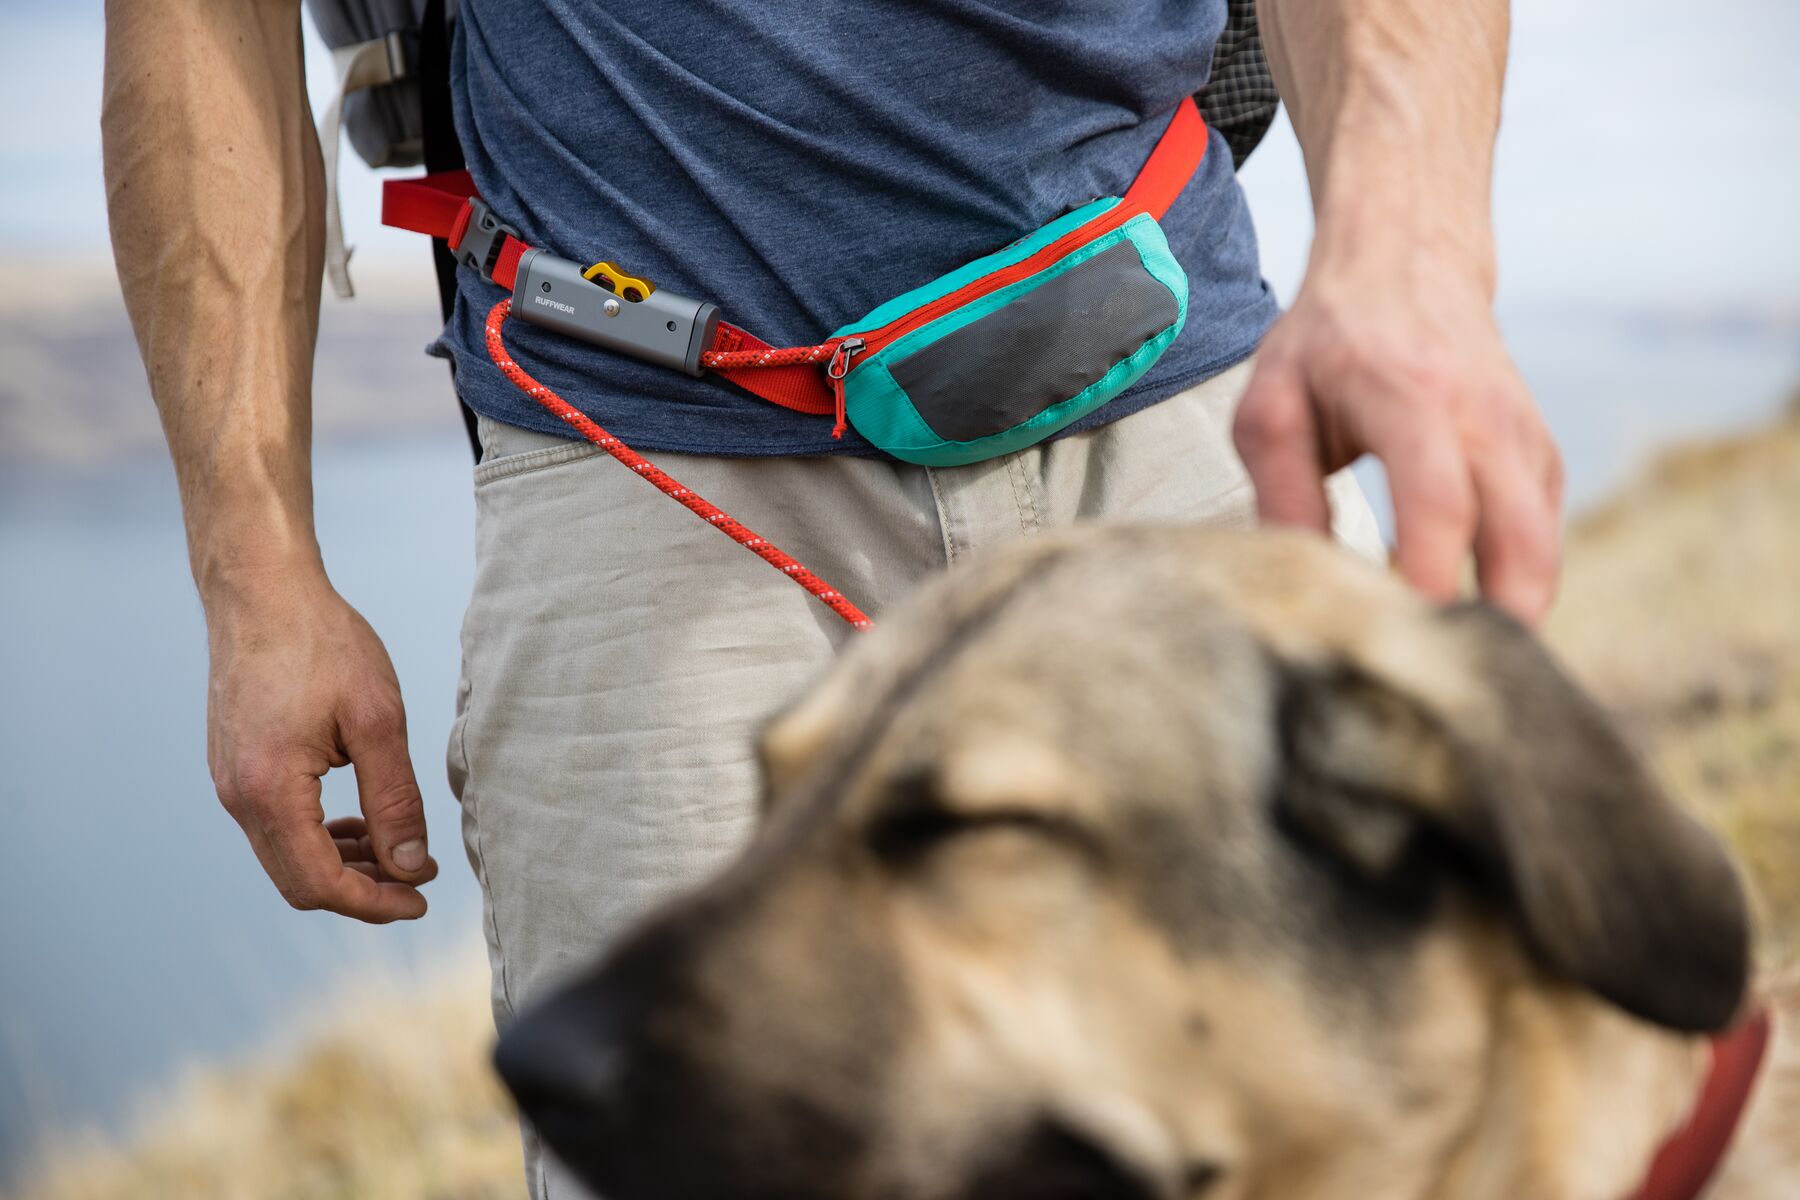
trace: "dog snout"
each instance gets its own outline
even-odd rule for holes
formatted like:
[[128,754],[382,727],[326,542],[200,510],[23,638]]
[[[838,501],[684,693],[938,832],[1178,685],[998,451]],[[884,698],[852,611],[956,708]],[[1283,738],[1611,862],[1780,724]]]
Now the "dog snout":
[[621,1104],[626,1046],[632,1022],[625,999],[611,991],[591,986],[581,986],[560,993],[544,1004],[529,1010],[504,1033],[495,1050],[495,1067],[523,1113],[553,1141],[596,1134]]
[[[1160,1181],[1152,1181],[1122,1155],[1113,1152],[1101,1140],[1061,1120],[1045,1116],[1029,1126],[1022,1135],[998,1147],[959,1194],[957,1200],[985,1200],[1004,1196],[1011,1200],[1164,1200],[1173,1193]],[[1184,1194],[1198,1196],[1204,1184],[1199,1176],[1194,1176],[1195,1187]]]
[[641,1057],[649,1015],[678,1008],[688,993],[683,984],[690,946],[679,925],[663,921],[631,938],[599,967],[525,1010],[502,1036],[495,1052],[495,1067],[524,1114],[554,1143],[578,1138],[591,1143],[622,1117],[634,1056]]

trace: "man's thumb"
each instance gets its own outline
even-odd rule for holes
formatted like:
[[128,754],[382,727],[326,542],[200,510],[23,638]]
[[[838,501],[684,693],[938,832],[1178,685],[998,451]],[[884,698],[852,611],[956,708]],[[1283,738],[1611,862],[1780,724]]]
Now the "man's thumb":
[[382,714],[344,726],[345,749],[353,763],[361,808],[368,827],[369,838],[381,868],[394,879],[411,882],[427,868],[429,862],[426,824],[421,793],[416,781],[407,746],[404,716],[397,704],[392,715]]

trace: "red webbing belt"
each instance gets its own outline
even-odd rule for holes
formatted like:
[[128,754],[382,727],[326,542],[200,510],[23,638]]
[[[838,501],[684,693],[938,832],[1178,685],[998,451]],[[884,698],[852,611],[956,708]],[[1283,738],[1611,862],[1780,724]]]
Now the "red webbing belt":
[[[765,400],[788,409],[814,415],[832,414],[836,407],[835,395],[816,366],[830,357],[834,344],[778,350],[746,331],[721,320],[711,347],[702,357],[703,365]],[[459,170],[384,183],[382,217],[383,224],[445,239],[453,251],[461,245],[472,213],[471,198],[477,195],[469,173]],[[508,234],[503,241],[491,275],[495,283],[510,290],[515,286],[518,262],[532,246]]]

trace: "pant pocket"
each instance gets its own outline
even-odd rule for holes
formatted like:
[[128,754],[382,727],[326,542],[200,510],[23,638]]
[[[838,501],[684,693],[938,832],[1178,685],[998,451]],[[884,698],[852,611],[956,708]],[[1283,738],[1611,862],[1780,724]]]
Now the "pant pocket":
[[473,473],[477,489],[495,480],[533,471],[547,469],[590,458],[602,451],[587,441],[560,437],[509,425],[478,414],[477,431],[482,447],[482,460]]

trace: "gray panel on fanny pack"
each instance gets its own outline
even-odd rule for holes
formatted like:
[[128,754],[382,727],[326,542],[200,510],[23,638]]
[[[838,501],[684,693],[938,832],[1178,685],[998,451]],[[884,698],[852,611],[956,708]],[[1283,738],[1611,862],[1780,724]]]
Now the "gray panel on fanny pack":
[[1149,273],[1131,242],[1122,241],[990,313],[890,364],[888,369],[932,431],[945,440],[966,441],[1004,431],[1087,388],[1177,319],[1180,309],[1172,292]]

